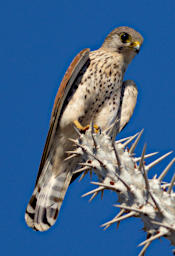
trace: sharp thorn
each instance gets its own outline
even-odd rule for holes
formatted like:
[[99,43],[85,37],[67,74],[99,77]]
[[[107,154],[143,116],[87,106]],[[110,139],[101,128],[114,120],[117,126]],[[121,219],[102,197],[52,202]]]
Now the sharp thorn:
[[141,158],[140,160],[138,169],[141,171],[142,167],[144,164],[144,159],[146,148],[147,145],[145,144],[142,151]]
[[127,189],[129,191],[131,191],[131,189],[127,183],[122,179],[124,178],[121,178],[116,172],[115,174],[117,177],[123,184]]
[[119,218],[121,216],[125,213],[125,210],[123,209],[121,209],[119,213],[115,216],[115,218]]
[[131,136],[125,138],[115,141],[116,145],[117,144],[121,143],[131,138]]
[[[121,216],[125,213],[125,210],[123,208],[113,219],[113,220],[120,217]],[[105,226],[104,229],[105,230],[111,226],[113,224],[109,224]]]
[[77,134],[80,136],[82,135],[78,128],[77,128],[75,124],[73,124],[73,127]]
[[[105,164],[98,158],[94,155],[92,153],[92,155],[94,158],[95,159],[101,164],[101,166],[105,167]],[[89,154],[91,155],[90,152]]]
[[147,248],[148,248],[151,243],[152,242],[148,242],[148,244],[147,242],[141,251],[138,256],[144,256]]
[[165,189],[170,186],[170,183],[165,183],[167,184],[162,184],[161,187],[163,189]]
[[153,167],[159,163],[161,161],[171,154],[173,151],[171,151],[167,153],[154,161],[145,167],[146,171],[148,171]]
[[112,129],[110,128],[114,126],[114,122],[113,124],[108,127],[108,128],[103,131],[103,132],[107,134],[107,133]]
[[90,176],[90,180],[92,180],[92,170],[89,171]]
[[162,212],[157,202],[151,192],[149,188],[149,182],[146,171],[145,170],[144,164],[142,167],[143,169],[143,175],[145,180],[146,188],[149,193],[149,194],[153,201],[156,207],[159,211],[161,214]]
[[68,138],[68,140],[76,144],[77,145],[78,144],[77,140],[70,138]]
[[91,134],[94,145],[95,149],[97,149],[97,145],[96,141],[94,137],[94,133],[92,132]]
[[172,159],[172,160],[163,171],[159,177],[158,180],[161,182],[164,177],[167,173],[174,163],[175,162],[175,158]]
[[95,197],[96,197],[99,192],[95,192],[91,197],[89,200],[90,203]]
[[91,181],[91,184],[102,186],[106,186],[106,184],[98,182],[95,182]]
[[165,235],[166,233],[167,235],[167,230],[166,232],[162,232],[150,237],[150,238],[139,244],[138,246],[141,246],[147,244],[148,242],[152,242],[152,241],[161,237]]
[[115,144],[116,143],[112,143],[112,144],[116,158],[118,165],[119,170],[120,170],[121,164],[120,158],[116,149]]
[[94,158],[96,160],[104,167],[105,167],[105,164],[97,157],[93,154],[89,152],[87,153]]
[[170,194],[174,185],[175,179],[175,174],[174,174],[172,179],[170,183],[170,185],[167,192]]
[[94,132],[94,125],[93,121],[90,122],[91,134],[95,133]]
[[110,189],[114,189],[115,191],[115,187],[111,185],[108,185],[103,183],[97,182],[93,182],[92,180],[91,184],[98,185],[99,186],[103,186],[105,188]]
[[133,140],[137,137],[139,133],[136,133],[133,137],[132,135],[130,139],[128,139],[124,144],[123,142],[123,147],[125,147]]
[[103,132],[107,134],[110,133],[113,128],[117,123],[118,122],[120,121],[118,120],[117,120],[113,122],[108,128],[103,131]]
[[[160,152],[153,152],[155,153],[151,153],[144,156],[144,160],[155,155],[159,153]],[[140,161],[141,157],[135,157],[134,160],[136,162]]]
[[70,160],[71,159],[77,156],[77,154],[73,154],[64,159],[64,161]]
[[103,189],[101,192],[101,201],[103,199],[104,191]]
[[79,169],[74,171],[73,174],[79,173],[89,169],[89,168],[85,166],[85,167]]
[[144,214],[144,212],[142,210],[130,207],[121,205],[112,205],[115,207],[120,208],[125,210],[134,211],[140,213],[140,214]]
[[175,231],[175,228],[172,227],[163,223],[155,221],[152,221],[152,223],[162,227],[164,227],[170,230]]
[[104,230],[104,231],[108,229],[112,224],[109,224],[105,226],[103,230]]
[[80,154],[76,151],[65,151],[65,153],[70,154],[78,154],[78,155]]
[[85,177],[88,172],[89,171],[84,171],[80,177],[79,180],[79,182]]
[[[89,152],[88,151],[88,155],[92,156],[95,160],[97,160],[104,168],[105,166],[105,164],[97,157],[93,154]],[[83,146],[80,145],[81,148],[85,150]]]
[[118,221],[116,227],[116,229],[118,229],[120,224],[120,221]]
[[135,213],[131,212],[127,214],[126,214],[123,216],[113,219],[112,220],[105,223],[100,226],[103,227],[110,224],[110,225],[116,222],[129,218],[137,214],[134,212]]
[[145,172],[144,164],[142,167],[143,172],[143,176],[144,178],[147,191],[149,192],[149,182],[146,171]]
[[82,197],[89,196],[87,195],[94,194],[96,192],[103,191],[104,189],[104,187],[99,187],[86,193],[81,196]]
[[79,147],[84,151],[87,152],[87,148],[86,150],[85,146],[82,145],[77,142],[75,144]]
[[137,137],[135,141],[130,148],[129,152],[131,155],[134,151],[143,133],[144,129],[143,128]]
[[156,207],[161,214],[162,214],[162,212],[159,206],[159,205],[150,191],[149,192],[150,196],[152,199]]
[[91,168],[95,168],[92,164],[88,163],[79,163],[79,165],[83,166],[87,166]]

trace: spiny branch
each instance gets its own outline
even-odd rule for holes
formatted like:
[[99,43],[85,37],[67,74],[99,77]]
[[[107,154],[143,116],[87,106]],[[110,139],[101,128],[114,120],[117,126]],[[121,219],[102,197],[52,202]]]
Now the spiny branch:
[[[144,222],[144,229],[147,233],[148,239],[138,245],[140,246],[144,246],[139,255],[140,256],[144,255],[149,245],[156,239],[162,237],[166,237],[170,241],[172,245],[175,245],[175,194],[172,187],[175,185],[175,176],[174,174],[170,183],[163,182],[163,179],[175,162],[175,158],[174,157],[158,177],[156,176],[152,179],[148,179],[148,171],[155,166],[161,161],[170,155],[172,151],[160,157],[147,165],[145,163],[145,159],[153,156],[159,152],[151,153],[146,155],[146,143],[144,146],[140,157],[136,157],[134,152],[143,132],[143,129],[141,132],[127,138],[115,142],[112,142],[109,135],[112,127],[103,132],[94,133],[93,123],[84,135],[77,132],[80,137],[76,140],[69,139],[78,147],[73,151],[68,153],[69,155],[67,160],[79,156],[81,160],[81,168],[74,171],[74,173],[82,173],[83,178],[89,171],[94,173],[98,176],[98,181],[90,183],[97,186],[96,188],[82,195],[83,197],[91,195],[90,201],[101,192],[103,196],[104,190],[108,189],[114,191],[118,194],[118,204],[114,206],[122,210],[111,220],[101,225],[105,230],[114,223],[133,217],[138,217]],[[125,148],[135,139],[129,150]]]

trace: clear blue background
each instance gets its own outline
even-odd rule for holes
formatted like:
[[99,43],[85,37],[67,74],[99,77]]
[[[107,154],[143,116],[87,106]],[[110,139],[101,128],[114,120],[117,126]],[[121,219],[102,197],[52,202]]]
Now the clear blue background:
[[[175,148],[174,132],[175,128],[175,64],[175,0],[158,1],[160,0],[125,1],[113,0],[104,1],[52,0],[48,1],[42,0],[8,0],[0,2],[0,101],[1,131],[0,135],[1,179],[0,190],[1,194],[0,227],[1,255],[59,255],[63,256],[116,255],[137,255],[140,249],[136,245],[145,239],[145,233],[140,229],[144,226],[139,220],[131,219],[122,222],[118,230],[113,226],[105,232],[98,226],[111,218],[116,214],[116,209],[112,206],[116,201],[115,195],[111,192],[106,192],[102,201],[97,197],[90,205],[87,198],[81,198],[82,194],[95,187],[89,184],[89,177],[79,184],[77,180],[70,187],[67,194],[58,220],[55,226],[45,233],[34,232],[25,225],[24,214],[27,203],[32,192],[42,151],[47,133],[52,105],[60,82],[72,58],[82,49],[88,47],[94,50],[100,47],[106,35],[114,28],[121,25],[128,25],[140,31],[145,39],[141,52],[129,67],[125,78],[136,80],[139,92],[138,103],[134,115],[129,124],[120,135],[120,137],[128,136],[135,133],[142,128],[146,128],[141,142],[137,149],[138,155],[145,140],[148,144],[147,152],[158,151],[162,154]],[[168,240],[153,242],[146,255],[171,255],[171,247]],[[150,172],[150,176],[161,171],[173,156],[171,156]],[[173,174],[173,167],[166,179],[170,179]]]

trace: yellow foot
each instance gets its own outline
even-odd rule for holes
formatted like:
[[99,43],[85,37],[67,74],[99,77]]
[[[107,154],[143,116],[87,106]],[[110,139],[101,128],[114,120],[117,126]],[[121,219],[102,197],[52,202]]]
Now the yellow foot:
[[[84,133],[89,129],[90,125],[82,126],[78,120],[76,120],[73,122],[76,127],[80,130],[80,132]],[[96,125],[93,125],[93,126],[95,133],[98,133],[99,129],[100,128]]]

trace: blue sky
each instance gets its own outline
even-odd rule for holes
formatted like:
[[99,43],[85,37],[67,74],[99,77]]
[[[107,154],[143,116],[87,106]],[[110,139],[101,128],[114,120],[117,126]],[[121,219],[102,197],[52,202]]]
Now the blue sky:
[[[7,0],[0,3],[0,24],[1,28],[0,51],[0,79],[1,91],[0,96],[1,130],[0,138],[1,144],[0,152],[1,162],[1,218],[0,231],[1,251],[2,255],[60,255],[64,256],[115,255],[137,255],[139,251],[137,244],[145,239],[145,233],[140,229],[144,226],[139,220],[133,219],[122,222],[118,230],[114,226],[104,232],[99,226],[117,213],[112,204],[116,203],[116,198],[112,192],[106,192],[102,201],[97,197],[90,205],[87,198],[81,198],[82,194],[94,188],[89,182],[88,177],[80,183],[76,181],[70,186],[61,210],[59,218],[55,226],[47,232],[43,233],[35,232],[28,228],[24,221],[24,214],[27,203],[32,192],[48,128],[51,109],[60,82],[72,58],[82,49],[88,47],[93,50],[100,47],[106,35],[117,26],[126,25],[134,28],[141,32],[145,40],[140,53],[130,65],[126,74],[126,79],[135,79],[139,92],[138,101],[134,115],[130,122],[119,137],[131,135],[144,127],[145,131],[137,151],[139,155],[144,142],[148,142],[147,152],[158,151],[162,154],[175,148],[174,130],[175,126],[175,78],[174,60],[175,56],[175,31],[175,0],[158,1],[160,0],[125,1],[109,0],[69,1],[19,0],[13,1]],[[171,247],[168,240],[153,242],[146,255],[171,255]],[[150,176],[161,171],[170,160],[172,156],[151,171]],[[173,168],[165,179],[169,180],[173,174]]]

